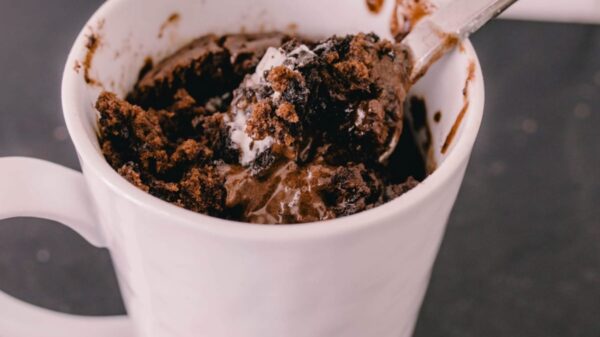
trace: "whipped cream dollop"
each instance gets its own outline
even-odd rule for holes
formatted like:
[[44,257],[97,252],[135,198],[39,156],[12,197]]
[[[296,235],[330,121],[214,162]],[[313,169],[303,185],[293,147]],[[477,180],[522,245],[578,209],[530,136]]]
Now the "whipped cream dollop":
[[[270,148],[274,144],[274,139],[269,136],[261,140],[255,140],[246,132],[247,122],[252,110],[252,102],[249,102],[244,94],[245,90],[257,91],[262,86],[269,86],[266,76],[274,67],[285,66],[291,70],[295,70],[312,60],[316,55],[308,46],[301,44],[290,52],[286,52],[283,48],[269,47],[253,74],[247,75],[239,89],[235,92],[231,107],[230,115],[225,118],[230,131],[230,138],[231,142],[240,152],[240,164],[245,166],[250,164],[262,153]],[[282,93],[274,90],[269,99],[276,103],[281,97]]]

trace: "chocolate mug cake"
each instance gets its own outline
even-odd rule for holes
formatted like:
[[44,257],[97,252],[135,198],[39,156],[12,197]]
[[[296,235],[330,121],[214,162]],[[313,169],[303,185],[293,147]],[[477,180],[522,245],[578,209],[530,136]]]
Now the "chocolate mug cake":
[[405,126],[404,103],[408,86],[407,56],[398,46],[373,34],[335,36],[319,41],[296,38],[277,32],[256,34],[206,35],[195,40],[155,65],[150,62],[143,68],[135,88],[123,99],[110,92],[102,92],[95,105],[99,113],[99,138],[104,155],[112,167],[137,187],[157,197],[190,210],[226,219],[263,224],[292,224],[332,219],[371,209],[398,197],[414,187],[426,177],[425,163],[409,127]]

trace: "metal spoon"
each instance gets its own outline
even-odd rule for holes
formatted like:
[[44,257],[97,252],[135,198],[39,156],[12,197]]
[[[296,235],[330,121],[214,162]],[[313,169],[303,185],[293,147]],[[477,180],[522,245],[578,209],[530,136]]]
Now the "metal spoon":
[[[414,28],[399,44],[407,51],[410,63],[409,74],[409,83],[414,83],[427,72],[430,66],[438,60],[446,53],[455,47],[459,42],[478,30],[486,23],[500,14],[518,0],[455,0],[444,7],[440,8],[433,14],[421,20]],[[379,157],[379,162],[385,162],[395,150],[400,138],[400,132],[397,132],[393,137],[386,152]]]

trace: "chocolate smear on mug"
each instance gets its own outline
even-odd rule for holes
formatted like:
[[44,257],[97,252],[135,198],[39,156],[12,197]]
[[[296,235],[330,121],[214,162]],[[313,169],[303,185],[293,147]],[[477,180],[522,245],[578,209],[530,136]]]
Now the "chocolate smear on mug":
[[181,17],[180,13],[175,12],[170,15],[160,27],[159,29],[158,38],[161,39],[164,35],[166,29],[180,21]]
[[476,67],[475,63],[471,61],[468,68],[467,72],[467,76],[463,90],[463,105],[454,123],[447,136],[441,151],[444,155],[448,151],[454,139],[467,112],[470,105],[470,85],[475,77]]
[[411,124],[411,129],[414,133],[414,137],[423,157],[427,159],[425,160],[426,166],[426,172],[429,174],[433,173],[437,168],[437,164],[434,157],[433,138],[428,120],[428,111],[426,102],[423,97],[415,96],[411,96],[407,102]]
[[91,33],[87,38],[86,47],[87,51],[84,59],[82,63],[84,72],[84,79],[86,83],[92,85],[96,85],[97,81],[90,76],[91,69],[93,62],[94,55],[100,45],[100,36],[95,33]]
[[390,30],[395,39],[399,42],[411,32],[414,27],[421,19],[430,14],[436,9],[435,5],[428,0],[396,0],[395,6],[392,12],[392,17],[390,26]]
[[382,9],[384,4],[384,0],[366,0],[366,4],[369,11],[375,14],[378,14]]
[[74,64],[73,69],[78,75],[79,73],[82,68],[82,67],[81,63],[77,60],[75,60]]
[[101,37],[100,33],[104,27],[105,23],[105,19],[100,19],[96,24],[95,28],[90,26],[89,27],[90,33],[87,37],[85,48],[87,50],[83,60],[82,60],[80,64],[77,60],[75,66],[75,70],[78,74],[81,67],[83,68],[84,78],[85,82],[90,85],[97,85],[101,87],[103,85],[91,76],[91,70],[95,54],[101,45]]

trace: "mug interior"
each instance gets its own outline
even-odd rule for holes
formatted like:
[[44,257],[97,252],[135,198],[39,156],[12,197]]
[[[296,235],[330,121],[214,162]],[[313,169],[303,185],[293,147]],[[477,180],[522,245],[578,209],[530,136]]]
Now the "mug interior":
[[[390,23],[395,1],[385,1],[384,7],[378,15],[369,11],[364,0],[330,0],[326,1],[268,0],[243,1],[235,0],[207,0],[201,1],[179,0],[162,1],[136,0],[110,0],[92,17],[76,41],[66,66],[63,84],[63,101],[68,128],[81,158],[94,155],[96,164],[112,170],[104,160],[97,139],[97,112],[94,107],[98,94],[103,90],[110,90],[123,97],[137,81],[139,71],[148,58],[159,61],[193,39],[207,33],[215,34],[280,30],[316,38],[362,32],[373,32],[391,41]],[[483,105],[483,83],[476,55],[470,43],[466,42],[434,65],[426,75],[412,88],[410,95],[424,99],[426,106],[426,121],[430,133],[420,128],[419,139],[429,138],[431,145],[426,149],[429,166],[443,168],[447,158],[451,157],[462,140],[466,128],[471,125],[472,136],[469,142],[473,142],[479,126]],[[469,152],[471,144],[465,144],[463,148]],[[118,179],[117,173],[112,171],[113,179]],[[98,156],[104,163],[99,165]]]

